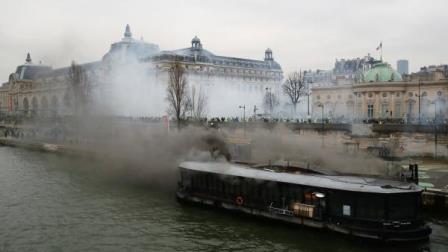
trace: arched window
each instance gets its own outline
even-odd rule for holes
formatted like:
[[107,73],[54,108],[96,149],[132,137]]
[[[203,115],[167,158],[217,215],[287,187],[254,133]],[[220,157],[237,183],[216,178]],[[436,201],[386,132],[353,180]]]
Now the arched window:
[[23,110],[25,114],[27,114],[29,110],[29,102],[27,97],[26,96],[23,100]]
[[39,107],[38,104],[38,99],[35,97],[33,97],[32,100],[32,109],[33,113],[37,113]]
[[57,114],[59,109],[59,104],[58,100],[56,96],[53,96],[51,100],[51,109],[54,114]]
[[48,108],[48,101],[46,97],[44,95],[41,99],[41,106],[42,110],[44,113],[47,112]]

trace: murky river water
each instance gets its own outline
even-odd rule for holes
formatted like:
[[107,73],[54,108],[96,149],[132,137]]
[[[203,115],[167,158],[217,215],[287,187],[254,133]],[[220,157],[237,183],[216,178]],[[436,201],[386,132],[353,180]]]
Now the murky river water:
[[355,240],[333,233],[287,225],[266,220],[198,207],[180,205],[175,200],[173,190],[122,180],[113,176],[103,176],[104,167],[100,169],[97,164],[84,160],[74,160],[66,157],[5,147],[0,147],[0,251],[191,251],[415,251],[448,251],[448,220],[442,217],[429,219],[433,232],[430,242],[416,245],[393,247],[368,243],[364,241]]

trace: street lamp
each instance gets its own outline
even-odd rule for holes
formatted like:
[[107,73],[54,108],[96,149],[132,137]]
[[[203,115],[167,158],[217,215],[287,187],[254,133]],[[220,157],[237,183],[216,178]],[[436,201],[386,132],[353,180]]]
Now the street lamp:
[[319,104],[318,107],[321,107],[321,118],[322,132],[323,132],[324,127],[324,123],[323,119],[324,115],[324,106],[323,104]]
[[437,160],[437,145],[438,137],[437,118],[437,100],[436,100],[432,103],[434,103],[434,121],[434,156]]
[[419,116],[418,121],[419,119],[419,126],[421,123],[421,81],[419,78],[418,83],[418,111],[419,115],[417,116]]
[[324,147],[324,123],[323,119],[324,113],[324,106],[323,104],[319,104],[318,107],[321,107],[321,126],[322,142],[322,147]]
[[243,109],[243,122],[244,124],[243,123],[244,131],[244,137],[246,134],[246,127],[245,112],[245,105],[240,105],[239,108],[242,109]]
[[272,95],[271,88],[269,87],[264,88],[266,89],[268,95],[269,103],[269,114],[271,118],[272,116],[272,109],[273,111],[272,104]]
[[254,110],[253,108],[254,114],[254,122],[256,119],[256,112],[258,109],[256,105],[254,105]]
[[311,93],[310,87],[310,83],[314,83],[313,82],[308,80],[307,83],[307,115],[309,120],[310,116],[310,105],[309,100]]

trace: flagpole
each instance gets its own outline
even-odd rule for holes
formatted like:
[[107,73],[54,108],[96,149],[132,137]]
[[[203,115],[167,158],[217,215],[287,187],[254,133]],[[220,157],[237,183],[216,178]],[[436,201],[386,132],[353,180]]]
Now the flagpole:
[[382,46],[382,42],[381,40],[380,47],[381,51],[380,52],[380,57],[381,63],[383,61],[382,58],[383,51]]

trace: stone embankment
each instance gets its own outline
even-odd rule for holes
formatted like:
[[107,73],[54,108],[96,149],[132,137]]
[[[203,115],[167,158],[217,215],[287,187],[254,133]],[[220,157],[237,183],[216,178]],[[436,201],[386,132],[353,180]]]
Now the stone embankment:
[[76,146],[63,145],[50,143],[30,141],[20,140],[15,139],[11,138],[0,138],[0,146],[19,147],[24,148],[35,151],[40,151],[56,153],[63,154],[90,157],[96,154],[93,150],[90,150]]

